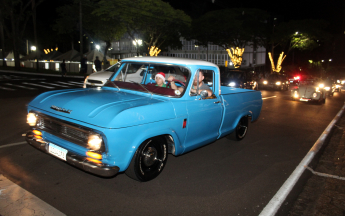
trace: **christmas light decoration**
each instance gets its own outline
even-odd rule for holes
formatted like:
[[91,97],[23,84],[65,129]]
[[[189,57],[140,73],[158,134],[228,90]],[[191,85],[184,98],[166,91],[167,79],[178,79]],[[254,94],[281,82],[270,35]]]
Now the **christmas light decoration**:
[[286,54],[285,56],[283,51],[279,56],[277,63],[277,64],[276,68],[274,62],[271,52],[268,52],[269,58],[271,62],[272,71],[280,73],[279,72],[281,71],[282,67],[281,68],[282,63],[286,56]]
[[230,52],[230,49],[226,49],[231,60],[234,65],[235,68],[239,68],[241,65],[242,61],[242,57],[244,50],[244,48],[240,48],[236,47],[235,49],[233,48],[232,47]]
[[161,51],[161,50],[157,48],[159,47],[152,46],[151,47],[149,51],[150,56],[157,56]]

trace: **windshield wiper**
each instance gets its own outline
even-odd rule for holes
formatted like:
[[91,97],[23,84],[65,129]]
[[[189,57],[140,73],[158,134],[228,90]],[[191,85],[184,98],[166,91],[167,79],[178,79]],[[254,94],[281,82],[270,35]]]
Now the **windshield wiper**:
[[110,83],[120,91],[120,88],[113,82],[109,80],[107,80],[107,83]]
[[129,80],[132,84],[133,83],[137,84],[143,88],[145,90],[152,95],[154,94],[141,84],[140,83]]

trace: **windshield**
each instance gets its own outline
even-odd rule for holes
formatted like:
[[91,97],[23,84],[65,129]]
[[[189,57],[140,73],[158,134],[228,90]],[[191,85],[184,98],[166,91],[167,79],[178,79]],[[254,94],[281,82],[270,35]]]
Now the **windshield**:
[[109,83],[105,86],[121,89],[126,89],[160,95],[172,97],[180,97],[184,94],[185,86],[190,77],[190,72],[187,68],[177,65],[167,65],[147,63],[130,62],[126,62],[121,64],[120,68],[118,70],[111,79],[113,83]]

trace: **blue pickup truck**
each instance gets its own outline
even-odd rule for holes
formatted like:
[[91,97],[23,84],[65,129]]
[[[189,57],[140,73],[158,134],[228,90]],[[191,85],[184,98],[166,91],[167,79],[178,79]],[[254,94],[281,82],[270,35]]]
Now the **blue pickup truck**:
[[103,87],[49,91],[38,96],[28,104],[27,123],[31,126],[26,135],[26,141],[31,145],[68,163],[85,171],[101,176],[109,177],[123,171],[130,177],[139,181],[150,181],[160,174],[166,165],[169,153],[175,156],[183,154],[228,135],[240,140],[247,136],[248,122],[257,120],[261,111],[262,103],[261,91],[257,91],[221,86],[219,70],[217,65],[204,61],[164,57],[141,57],[123,59],[119,68]]

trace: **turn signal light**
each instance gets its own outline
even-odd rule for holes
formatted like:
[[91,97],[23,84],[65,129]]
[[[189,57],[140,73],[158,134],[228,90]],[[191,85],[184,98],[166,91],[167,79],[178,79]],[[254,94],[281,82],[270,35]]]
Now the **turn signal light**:
[[87,154],[86,155],[93,158],[100,160],[102,159],[102,155],[101,154],[89,151],[85,153]]
[[37,130],[33,130],[33,133],[36,135],[41,136],[42,134],[42,132]]
[[86,158],[87,160],[93,162],[94,163],[101,164],[102,162],[98,160],[91,158]]

